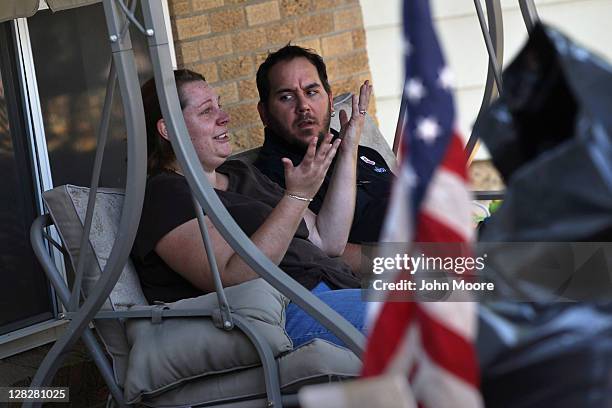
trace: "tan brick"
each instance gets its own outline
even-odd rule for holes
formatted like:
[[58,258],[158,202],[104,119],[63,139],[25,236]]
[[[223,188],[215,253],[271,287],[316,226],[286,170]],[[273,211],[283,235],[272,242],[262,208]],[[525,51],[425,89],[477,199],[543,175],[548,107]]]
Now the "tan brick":
[[305,40],[298,40],[293,44],[298,45],[305,48],[314,50],[317,54],[321,55],[322,53],[320,42],[319,38],[313,38],[315,39]]
[[359,52],[332,59],[327,61],[328,75],[331,81],[333,80],[359,73],[369,71],[367,52],[365,50]]
[[361,49],[365,49],[366,47],[366,38],[365,31],[362,27],[353,31],[352,32],[352,36],[353,46],[355,50]]
[[312,4],[310,0],[281,0],[281,9],[285,17],[289,17],[293,16],[306,14],[312,10]]
[[348,92],[355,93],[355,91],[352,86],[353,82],[352,83],[352,78],[342,78],[344,79],[334,80],[330,81],[330,85],[331,85],[333,96],[336,97]]
[[228,59],[218,62],[220,77],[223,80],[235,79],[241,77],[253,74],[253,61],[251,56],[240,56]]
[[226,83],[222,85],[217,84],[214,87],[221,99],[221,103],[224,107],[229,104],[235,103],[239,101],[238,92],[238,87],[236,82],[229,82],[231,83]]
[[211,37],[198,41],[200,53],[203,59],[208,59],[233,53],[232,43],[232,39],[231,35],[221,35],[217,36]]
[[211,30],[208,17],[207,15],[200,15],[192,17],[184,18],[180,18],[175,21],[178,40],[181,40],[196,37],[202,35],[209,34]]
[[[231,115],[230,129],[235,133],[231,144],[241,149],[255,147],[263,141],[263,129],[255,106],[259,98],[255,81],[255,71],[269,54],[290,42],[314,50],[325,58],[335,95],[348,91],[357,92],[364,78],[370,77],[366,50],[366,37],[363,28],[363,19],[358,0],[171,0],[172,18],[176,28],[177,58],[180,64],[201,72],[216,89],[221,96],[224,107]],[[368,111],[372,114],[375,110],[373,98]]]
[[349,52],[353,50],[352,35],[349,31],[344,33],[335,35],[322,38],[322,42],[323,56],[326,57],[342,54]]
[[237,153],[241,151],[261,146],[263,144],[264,134],[263,128],[260,124],[255,126],[251,126],[246,128],[242,128],[235,131],[231,132],[232,136],[233,153]]
[[[360,85],[365,81],[367,80],[369,81],[371,85],[373,85],[372,76],[369,69],[369,65],[364,68],[364,71],[360,73],[357,77]],[[374,89],[372,94],[373,96],[374,94]]]
[[338,96],[344,93],[358,93],[360,85],[364,82],[360,80],[359,75],[355,75],[347,78],[347,77],[337,80],[332,81],[331,84],[334,95]]
[[267,43],[267,39],[266,32],[265,28],[259,28],[240,32],[233,35],[232,38],[234,52],[249,51],[253,51],[265,47]]
[[229,106],[229,107],[223,109],[229,114],[231,119],[230,124],[230,128],[238,128],[260,124],[259,114],[257,110],[256,103],[252,102],[254,103],[249,103]]
[[210,13],[210,25],[212,32],[229,32],[246,26],[246,22],[243,8],[234,8]]
[[235,154],[250,148],[250,143],[247,129],[242,129],[236,130],[230,129],[231,141],[232,149],[232,153]]
[[469,174],[470,182],[473,188],[479,190],[501,190],[505,188],[502,178],[490,160],[479,160],[472,162],[469,168]]
[[237,85],[238,89],[239,99],[243,101],[254,99],[259,99],[259,96],[256,85],[256,79],[245,79],[247,80],[238,81]]
[[336,31],[341,31],[358,27],[363,27],[362,14],[360,6],[356,6],[347,9],[343,9],[335,11],[334,16],[334,26]]
[[194,63],[200,60],[200,56],[197,42],[177,42],[175,47],[177,58],[177,63],[182,64]]
[[207,62],[208,63],[191,64],[188,68],[200,73],[204,76],[207,82],[212,84],[218,81],[219,77],[216,64],[215,63]]
[[282,46],[286,45],[289,41],[295,41],[298,37],[298,31],[296,23],[294,20],[280,23],[276,23],[265,27],[267,35],[268,45],[269,43],[270,48],[280,48],[278,47],[272,47],[273,45],[278,44]]
[[220,7],[224,5],[224,4],[223,0],[192,0],[193,4],[193,9],[196,11],[208,10],[214,8]]
[[179,16],[191,13],[192,9],[191,4],[189,0],[174,0],[168,2],[169,11],[172,16]]
[[280,12],[279,8],[278,1],[275,0],[252,5],[246,6],[246,13],[248,25],[251,26],[263,24],[278,20],[280,20]]
[[334,24],[333,17],[331,13],[323,13],[325,14],[320,14],[301,17],[297,23],[300,35],[305,37],[310,36],[318,36],[329,33],[334,31]]
[[265,61],[269,54],[269,52],[272,52],[276,50],[276,48],[272,49],[271,49],[265,52],[255,54],[255,59],[254,63],[255,67],[255,72],[261,64]]
[[342,1],[338,0],[314,0],[313,2],[313,6],[314,10],[327,10],[332,9],[336,7],[342,3]]
[[256,126],[253,127],[248,129],[249,131],[249,135],[250,139],[254,145],[253,147],[257,147],[262,145],[264,140],[264,128],[260,121]]

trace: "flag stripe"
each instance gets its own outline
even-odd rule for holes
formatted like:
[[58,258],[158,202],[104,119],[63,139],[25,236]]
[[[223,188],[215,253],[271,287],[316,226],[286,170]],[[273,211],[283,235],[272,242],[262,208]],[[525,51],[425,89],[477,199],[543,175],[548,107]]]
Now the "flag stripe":
[[425,312],[423,308],[418,308],[417,311],[421,329],[422,343],[427,355],[435,364],[441,368],[475,387],[478,386],[479,380],[477,372],[475,353],[470,341],[445,325],[440,323]]
[[419,366],[418,362],[420,346],[420,328],[414,319],[405,332],[402,343],[397,347],[395,356],[390,360],[385,372],[395,375],[408,373],[408,380],[412,382],[418,373]]
[[[427,401],[430,407],[442,408],[469,407],[478,407],[483,405],[479,394],[476,389],[458,378],[453,376],[446,375],[446,371],[442,369],[429,359],[427,353],[420,353],[419,367],[419,371],[413,382],[414,396],[417,400]],[[432,388],[431,384],[437,384]]]
[[364,368],[362,375],[366,377],[379,374],[386,371],[387,365],[391,360],[402,341],[404,335],[412,320],[415,315],[415,304],[411,302],[388,302],[383,304],[375,324],[370,331],[376,334],[369,336],[366,348],[366,350],[377,350],[377,353],[366,352],[363,360]]
[[454,173],[467,183],[468,179],[466,168],[467,164],[467,157],[465,153],[462,138],[457,132],[453,130],[453,133],[450,139],[449,146],[443,161],[442,160],[441,166],[447,170]]
[[441,168],[435,173],[431,187],[428,191],[424,204],[423,212],[440,224],[440,228],[450,229],[454,235],[458,235],[459,239],[455,242],[471,241],[473,234],[473,229],[471,224],[470,203],[470,196],[465,186],[465,183],[453,173],[447,171]]
[[424,302],[420,305],[431,318],[436,320],[445,325],[467,339],[471,340],[475,340],[476,326],[477,322],[475,313],[476,305],[474,302]]
[[[411,212],[410,203],[406,198],[409,193],[409,187],[413,182],[414,177],[411,173],[409,169],[405,167],[400,168],[400,173],[392,188],[392,193],[386,220],[385,221],[382,235],[385,242],[409,242],[413,239],[411,235],[412,229],[410,226],[412,221],[410,217]],[[406,227],[404,228],[397,228],[398,224]]]
[[435,242],[456,243],[463,242],[462,236],[458,234],[452,229],[443,224],[425,212],[422,212],[417,228],[416,237],[416,242]]

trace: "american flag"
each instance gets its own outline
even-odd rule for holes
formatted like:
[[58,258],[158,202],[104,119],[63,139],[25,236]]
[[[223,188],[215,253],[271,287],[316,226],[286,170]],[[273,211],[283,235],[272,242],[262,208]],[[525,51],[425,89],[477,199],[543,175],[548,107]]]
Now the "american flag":
[[[402,103],[405,107],[399,176],[394,186],[383,241],[408,243],[417,242],[470,243],[473,237],[470,197],[467,186],[466,158],[460,136],[455,130],[453,102],[451,92],[452,76],[444,61],[434,30],[427,0],[405,0],[403,8],[404,29],[405,83]],[[473,345],[476,329],[476,315],[475,304],[470,302],[387,302],[374,304],[370,311],[370,333],[364,357],[363,376],[404,373],[409,381],[416,402],[423,407],[478,407],[483,405],[478,389],[479,375],[475,351]]]

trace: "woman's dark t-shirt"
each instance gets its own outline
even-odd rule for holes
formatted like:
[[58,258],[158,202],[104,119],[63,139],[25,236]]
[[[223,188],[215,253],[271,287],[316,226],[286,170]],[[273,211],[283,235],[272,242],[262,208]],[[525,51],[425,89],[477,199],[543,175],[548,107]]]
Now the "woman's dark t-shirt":
[[[156,300],[170,302],[185,298],[200,296],[202,292],[168,266],[154,251],[155,246],[160,239],[175,228],[196,217],[189,187],[184,177],[172,172],[162,172],[149,178],[147,182],[144,205],[137,235],[132,252],[132,257],[139,275],[144,294],[151,304]],[[231,160],[219,167],[217,171],[230,177],[227,191],[215,190],[222,202],[236,222],[248,236],[252,235],[265,220],[284,194],[283,190],[260,173],[256,168],[241,161]],[[337,258],[331,258],[308,240],[308,230],[303,220],[278,267],[310,290],[322,281],[333,289],[353,287],[359,287],[359,282],[348,266]]]

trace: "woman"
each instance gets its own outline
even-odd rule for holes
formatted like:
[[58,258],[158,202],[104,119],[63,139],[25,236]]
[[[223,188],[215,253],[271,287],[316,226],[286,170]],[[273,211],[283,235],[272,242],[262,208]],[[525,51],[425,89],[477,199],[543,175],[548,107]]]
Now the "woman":
[[[347,318],[359,329],[363,329],[364,306],[358,289],[360,283],[348,266],[335,257],[341,254],[346,244],[352,218],[354,202],[347,202],[347,197],[354,197],[356,152],[364,117],[355,114],[349,121],[345,113],[341,114],[343,140],[331,141],[331,134],[322,138],[313,137],[302,163],[294,168],[289,160],[284,161],[287,187],[286,192],[262,175],[253,166],[237,161],[225,161],[231,153],[230,137],[227,132],[229,117],[221,108],[218,96],[201,75],[188,70],[177,70],[175,74],[180,103],[189,135],[207,178],[230,213],[256,246],[283,270]],[[142,217],[132,253],[146,297],[151,303],[157,300],[168,302],[201,295],[214,290],[210,269],[192,203],[190,190],[177,165],[152,79],[142,87],[148,138],[148,178]],[[205,216],[223,285],[232,286],[258,277],[225,241],[209,220]],[[338,339],[291,303],[286,310],[286,330],[297,346],[315,337],[323,338],[339,343]],[[318,216],[308,210],[308,203],[318,190],[329,165],[339,149],[334,176],[345,182],[334,183],[338,194],[330,194]],[[361,87],[360,102],[366,106],[372,89],[366,83]],[[309,99],[298,96],[303,109],[308,109]],[[353,112],[361,111],[354,97]]]

